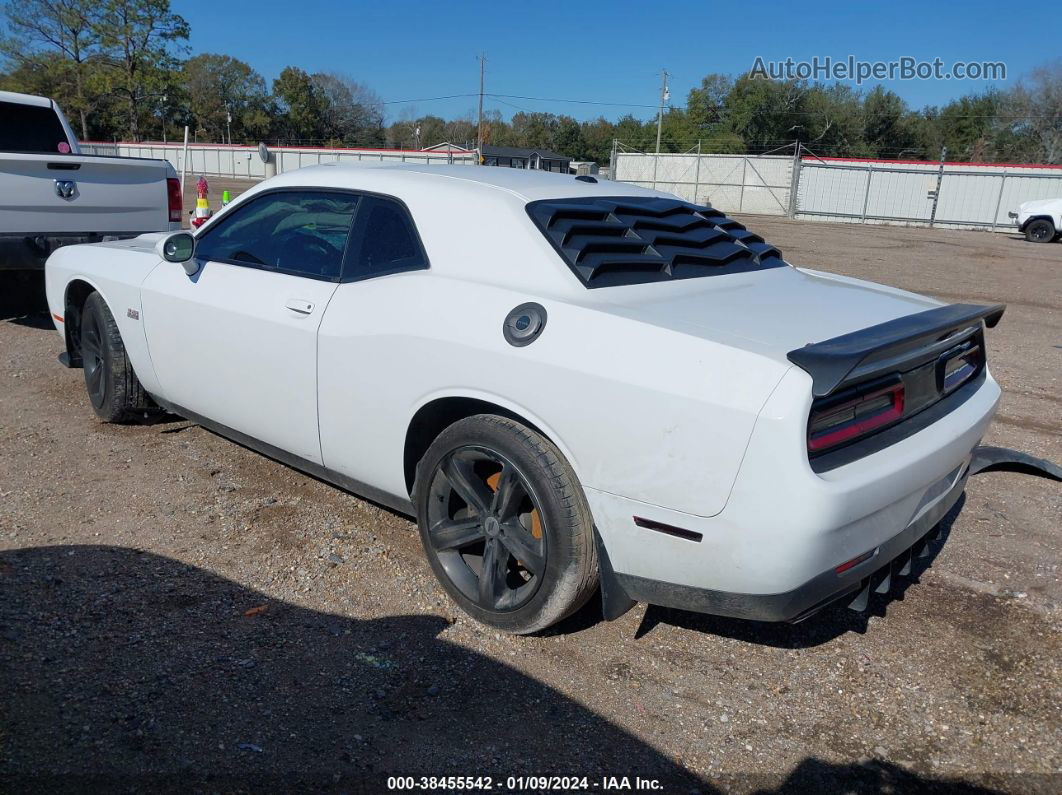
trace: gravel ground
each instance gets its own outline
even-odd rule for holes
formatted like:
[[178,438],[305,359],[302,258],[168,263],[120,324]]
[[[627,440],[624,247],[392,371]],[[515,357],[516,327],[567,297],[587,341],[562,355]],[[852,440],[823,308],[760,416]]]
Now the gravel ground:
[[[246,450],[183,420],[123,428],[97,423],[85,399],[81,372],[57,365],[60,340],[34,305],[34,284],[17,291],[2,273],[0,326],[0,776],[2,791],[130,789],[237,791],[276,789],[385,790],[387,774],[492,776],[498,789],[509,775],[587,775],[592,789],[608,775],[657,778],[673,792],[957,790],[1058,791],[1062,785],[1060,524],[1062,493],[1057,483],[997,472],[974,477],[929,565],[862,615],[837,607],[797,626],[760,625],[640,606],[616,622],[602,623],[592,605],[554,630],[529,639],[501,636],[464,618],[434,584],[412,522]],[[1007,235],[805,223],[748,217],[746,223],[780,247],[792,262],[868,278],[956,300],[1008,302],[1007,315],[988,336],[993,371],[1005,389],[1004,402],[986,441],[1062,461],[1059,384],[1062,360],[1062,245],[1031,245]],[[210,193],[247,185],[214,181]]]

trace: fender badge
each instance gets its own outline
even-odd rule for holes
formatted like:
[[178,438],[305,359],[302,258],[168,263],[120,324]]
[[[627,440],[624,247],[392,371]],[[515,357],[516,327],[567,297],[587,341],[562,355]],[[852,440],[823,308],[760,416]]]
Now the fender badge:
[[139,311],[131,308],[127,309],[127,317],[134,320],[139,320]]

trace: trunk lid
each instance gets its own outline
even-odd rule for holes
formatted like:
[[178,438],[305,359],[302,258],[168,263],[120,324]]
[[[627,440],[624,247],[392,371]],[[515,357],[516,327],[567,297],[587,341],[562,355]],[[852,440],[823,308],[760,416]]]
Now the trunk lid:
[[938,301],[884,286],[824,273],[784,267],[750,272],[593,291],[592,298],[605,300],[612,311],[633,319],[746,349],[788,363],[787,353],[808,344],[820,342],[942,305]]

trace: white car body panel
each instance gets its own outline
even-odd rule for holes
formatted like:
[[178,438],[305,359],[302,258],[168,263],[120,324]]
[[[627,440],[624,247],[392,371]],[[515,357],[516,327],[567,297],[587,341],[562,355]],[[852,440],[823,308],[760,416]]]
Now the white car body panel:
[[1024,228],[1025,224],[1033,217],[1045,217],[1051,220],[1056,230],[1062,230],[1062,198],[1032,200],[1023,203],[1019,206],[1015,220],[1016,225],[1020,228]]
[[[726,510],[716,517],[698,518],[648,506],[588,489],[588,498],[596,520],[623,533],[623,539],[613,538],[608,550],[617,571],[649,579],[740,594],[773,594],[788,591],[830,567],[844,563],[896,534],[932,505],[923,499],[945,478],[952,484],[985,431],[998,404],[1000,389],[990,375],[977,395],[936,423],[883,451],[822,475],[810,470],[803,448],[810,397],[805,374],[794,367],[775,390],[760,414]],[[704,541],[697,545],[640,528],[623,519],[633,514],[704,533]]]
[[[855,280],[843,281],[800,269],[789,268],[638,286],[601,297],[614,305],[613,311],[635,320],[766,354],[789,366],[786,354],[795,347],[893,319],[899,311],[913,314],[942,304],[931,299]],[[797,327],[804,338],[795,344],[793,334]]]
[[[160,390],[151,360],[143,325],[139,320],[142,310],[140,285],[160,261],[155,252],[155,243],[167,233],[155,233],[131,239],[84,246],[67,246],[59,249],[49,257],[45,271],[46,296],[53,322],[62,337],[66,335],[65,299],[70,283],[86,283],[104,296],[121,333],[123,342],[139,379],[146,390],[153,394]],[[83,256],[86,250],[94,251],[92,257]]]
[[[584,484],[702,515],[716,514],[724,505],[759,408],[790,365],[651,325],[635,324],[608,312],[538,298],[549,313],[549,330],[533,345],[513,350],[498,332],[507,311],[529,297],[524,293],[416,272],[339,286],[319,335],[321,361],[351,363],[345,367],[321,367],[321,432],[325,466],[394,494],[406,491],[401,461],[407,421],[430,396],[478,397],[495,403],[505,395],[513,411],[551,430],[568,451],[569,461]],[[701,416],[709,401],[720,422],[707,427]],[[727,381],[712,374],[741,371],[744,377]],[[677,359],[692,364],[677,373],[672,363]],[[367,384],[366,373],[389,373]],[[381,470],[393,473],[386,483],[378,482]],[[594,335],[580,335],[580,329],[593,327]],[[616,389],[624,389],[624,400],[615,400]],[[675,359],[657,353],[668,348]]]
[[[206,262],[194,279],[189,279],[181,267],[164,261],[149,274],[142,286],[143,318],[161,394],[175,404],[314,463],[321,464],[317,409],[317,330],[337,284],[217,262]],[[290,307],[309,308],[308,314]]]
[[[692,588],[743,594],[779,594],[916,524],[965,483],[965,464],[991,419],[1001,393],[988,371],[972,398],[897,443],[826,472],[813,471],[806,446],[813,377],[786,358],[792,349],[941,306],[936,300],[827,273],[785,267],[602,289],[586,289],[527,216],[528,201],[593,196],[670,196],[616,183],[587,184],[564,176],[494,168],[320,166],[284,174],[250,189],[195,233],[205,235],[245,201],[273,188],[342,188],[396,197],[407,205],[430,261],[430,268],[337,284],[209,261],[191,278],[181,265],[158,260],[155,235],[128,242],[61,249],[47,263],[48,301],[60,329],[68,284],[81,279],[98,289],[111,307],[141,383],[155,397],[267,444],[386,497],[388,504],[409,506],[406,435],[417,412],[439,398],[471,398],[493,404],[536,427],[559,447],[583,486],[603,543],[616,573]],[[515,305],[538,301],[549,315],[546,330],[530,346],[512,347],[501,335],[503,318]],[[634,516],[695,531],[704,537],[699,543],[637,527]],[[286,306],[294,298],[314,304],[312,314],[295,316]],[[126,316],[126,307],[140,311],[139,321]]]

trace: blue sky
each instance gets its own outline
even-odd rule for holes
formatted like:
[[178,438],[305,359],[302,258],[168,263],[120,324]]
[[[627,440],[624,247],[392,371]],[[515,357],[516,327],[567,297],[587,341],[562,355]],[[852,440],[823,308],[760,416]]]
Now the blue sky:
[[[929,3],[921,2],[820,2],[804,7],[785,2],[729,3],[666,3],[656,12],[652,3],[579,1],[519,4],[468,2],[345,2],[260,0],[250,3],[173,0],[173,8],[191,23],[191,53],[222,52],[249,62],[270,82],[286,65],[343,73],[372,87],[387,102],[478,92],[478,52],[487,56],[486,92],[618,104],[599,105],[489,97],[484,106],[508,116],[519,110],[544,110],[586,118],[616,118],[628,112],[648,119],[659,94],[661,68],[670,71],[672,104],[683,106],[687,92],[708,72],[747,73],[756,58],[809,60],[814,56],[876,61],[911,56],[921,60],[1004,61],[1009,83],[1061,52],[1056,24],[1028,24],[1029,17],[1007,19],[1018,10],[998,2]],[[885,81],[915,108],[986,88],[990,83],[970,80]],[[475,112],[477,98],[469,97],[386,105],[388,120],[429,113],[450,117]]]

